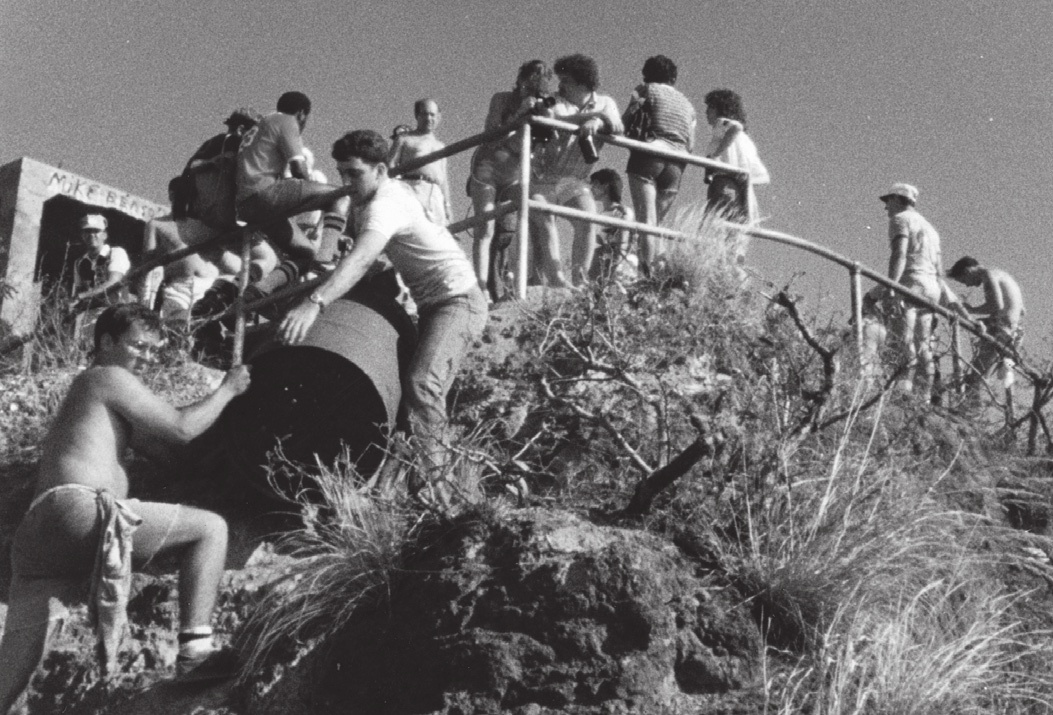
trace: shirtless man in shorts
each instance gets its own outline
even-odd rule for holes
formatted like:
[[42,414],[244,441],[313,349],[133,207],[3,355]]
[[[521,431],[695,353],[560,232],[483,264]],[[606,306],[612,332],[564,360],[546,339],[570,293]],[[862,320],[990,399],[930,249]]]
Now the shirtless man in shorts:
[[[1016,280],[1004,270],[983,266],[972,256],[964,256],[956,262],[948,272],[946,276],[970,287],[983,286],[985,302],[978,305],[962,305],[969,317],[978,320],[988,335],[1014,348],[1018,347],[1022,331],[1021,324],[1025,311],[1021,290]],[[983,381],[994,366],[1003,359],[1003,351],[986,340],[979,340],[976,347],[968,382],[976,386]]]
[[176,410],[151,392],[136,375],[150,362],[162,339],[157,315],[136,303],[110,307],[100,315],[95,328],[95,358],[93,364],[75,378],[43,444],[33,502],[16,533],[12,545],[12,578],[0,654],[0,714],[6,715],[27,686],[42,658],[52,629],[67,616],[63,601],[71,599],[91,572],[100,539],[99,504],[111,496],[118,500],[116,507],[133,520],[142,519],[132,537],[132,562],[143,565],[160,553],[174,551],[180,557],[179,586],[180,625],[178,667],[179,674],[193,676],[196,669],[214,667],[219,651],[212,644],[210,620],[225,562],[228,526],[219,514],[175,504],[142,502],[128,498],[129,480],[121,461],[126,448],[159,444],[186,444],[213,424],[230,401],[249,387],[249,372],[244,366],[230,371],[216,391],[192,406]]
[[[387,164],[394,167],[445,148],[445,144],[435,136],[434,132],[441,121],[441,115],[437,103],[430,99],[420,99],[413,105],[418,128],[398,136],[394,141]],[[424,207],[427,218],[440,226],[448,225],[451,214],[446,159],[441,159],[397,177],[410,185]]]

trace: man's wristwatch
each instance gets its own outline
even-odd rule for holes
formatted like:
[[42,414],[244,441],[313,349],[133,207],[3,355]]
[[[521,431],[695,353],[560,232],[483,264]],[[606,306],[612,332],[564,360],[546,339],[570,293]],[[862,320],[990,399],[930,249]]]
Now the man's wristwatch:
[[308,300],[319,307],[319,312],[325,312],[326,304],[322,297],[316,291],[309,296]]

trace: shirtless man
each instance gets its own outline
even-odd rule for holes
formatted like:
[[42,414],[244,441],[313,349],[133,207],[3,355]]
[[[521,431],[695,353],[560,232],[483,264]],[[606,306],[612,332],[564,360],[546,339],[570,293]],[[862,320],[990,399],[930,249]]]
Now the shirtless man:
[[[433,134],[441,121],[441,115],[437,103],[430,99],[420,99],[413,105],[418,128],[395,137],[387,164],[394,167],[445,148],[445,144]],[[441,159],[400,176],[413,190],[423,205],[428,219],[441,226],[448,225],[451,214],[446,159]]]
[[[947,273],[948,277],[970,287],[983,286],[985,302],[977,306],[963,305],[970,317],[977,319],[989,336],[1015,348],[1019,342],[1021,331],[1021,322],[1025,309],[1019,285],[1011,275],[1001,269],[984,267],[972,256],[964,256],[955,263]],[[987,340],[979,340],[972,364],[973,370],[968,379],[970,383],[977,384],[986,378],[987,374],[1002,359],[1002,351]]]
[[[917,187],[904,183],[895,183],[889,192],[879,197],[884,203],[889,222],[890,255],[888,277],[933,303],[939,303],[941,296],[940,277],[943,273],[939,233],[915,208],[919,193]],[[920,379],[905,379],[901,385],[906,389],[913,388],[927,398],[931,391],[935,370],[931,341],[935,313],[906,299],[896,328],[895,334],[906,363],[912,371],[920,375]]]
[[248,369],[242,366],[229,372],[217,390],[197,404],[177,410],[152,393],[136,375],[151,360],[161,341],[157,315],[137,303],[110,307],[100,315],[95,328],[95,359],[93,365],[75,378],[43,444],[34,500],[13,539],[9,604],[0,650],[0,714],[6,715],[27,686],[44,653],[51,629],[67,616],[63,603],[92,572],[101,531],[97,508],[111,496],[119,501],[115,508],[140,523],[132,538],[132,558],[141,565],[164,551],[180,552],[179,591],[180,623],[178,669],[182,675],[195,675],[195,668],[212,668],[221,653],[212,643],[210,621],[228,545],[225,519],[215,513],[179,505],[128,500],[128,477],[121,462],[126,448],[162,443],[185,444],[212,425],[229,402],[249,387]]

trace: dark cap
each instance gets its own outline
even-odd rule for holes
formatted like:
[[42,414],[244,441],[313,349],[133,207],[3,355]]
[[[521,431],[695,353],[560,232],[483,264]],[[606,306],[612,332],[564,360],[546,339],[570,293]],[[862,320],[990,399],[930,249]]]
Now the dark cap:
[[249,107],[240,107],[233,111],[230,115],[223,123],[229,127],[241,124],[245,124],[256,125],[262,117],[259,112]]

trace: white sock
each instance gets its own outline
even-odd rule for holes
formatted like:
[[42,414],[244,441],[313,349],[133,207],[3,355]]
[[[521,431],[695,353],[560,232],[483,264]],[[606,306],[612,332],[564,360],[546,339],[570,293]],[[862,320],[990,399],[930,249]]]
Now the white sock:
[[179,633],[177,640],[179,645],[179,655],[184,657],[195,658],[214,650],[213,631],[210,626],[199,626],[186,629]]

